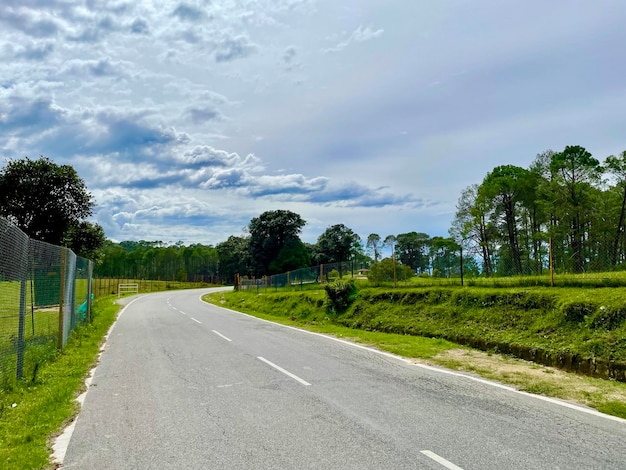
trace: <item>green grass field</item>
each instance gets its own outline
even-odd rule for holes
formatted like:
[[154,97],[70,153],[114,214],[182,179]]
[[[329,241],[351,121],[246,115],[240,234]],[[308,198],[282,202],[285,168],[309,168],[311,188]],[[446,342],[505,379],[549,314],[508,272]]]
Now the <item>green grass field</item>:
[[[347,311],[330,317],[333,323],[358,329],[447,339],[487,350],[496,349],[506,352],[527,350],[556,355],[574,355],[608,361],[626,361],[626,288],[560,288],[532,287],[528,288],[446,287],[421,287],[403,288],[367,287],[367,282],[359,282],[357,299]],[[244,307],[252,305],[256,311],[277,316],[292,316],[307,322],[310,315],[316,322],[323,318],[325,293],[322,289],[301,291],[288,289],[261,291],[244,291],[234,295],[243,295],[238,301]]]
[[[578,287],[582,288],[605,287],[626,287],[626,271],[620,271],[588,272],[579,274],[559,272],[555,272],[552,277],[547,270],[543,275],[476,277],[466,275],[463,280],[463,286],[468,287],[501,288],[516,287]],[[455,277],[414,276],[407,279],[397,279],[395,287],[461,287],[461,277]],[[356,273],[344,272],[343,280],[352,279],[366,287],[385,287],[390,288],[394,287],[393,281],[370,283],[365,276],[360,276]],[[277,285],[270,285],[261,287],[251,286],[247,289],[258,290],[276,290],[284,287],[287,277],[283,276]],[[293,290],[307,290],[319,288],[319,283],[305,283],[301,285],[297,282],[293,282],[289,288]]]
[[8,389],[3,389],[0,394],[0,469],[41,469],[54,468],[49,460],[50,454],[51,437],[77,412],[78,406],[74,399],[84,385],[85,375],[96,359],[103,337],[114,320],[120,307],[114,303],[114,298],[110,296],[98,299],[93,303],[93,323],[80,325],[72,334],[62,354],[56,352],[41,363],[37,375],[12,384]]

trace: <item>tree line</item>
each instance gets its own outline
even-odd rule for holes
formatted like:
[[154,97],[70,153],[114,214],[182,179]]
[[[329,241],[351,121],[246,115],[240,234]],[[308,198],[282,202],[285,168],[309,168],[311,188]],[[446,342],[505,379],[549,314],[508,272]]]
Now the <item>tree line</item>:
[[[146,241],[114,243],[108,240],[101,251],[101,259],[96,268],[96,274],[102,277],[123,277],[202,282],[233,282],[236,275],[259,278],[265,276],[332,263],[336,263],[340,276],[343,272],[361,268],[369,268],[377,264],[383,278],[393,276],[392,259],[397,261],[397,271],[404,278],[417,274],[441,277],[458,277],[460,267],[459,246],[452,238],[432,237],[424,233],[413,232],[387,236],[384,240],[377,234],[370,234],[364,243],[359,235],[343,224],[330,225],[318,238],[315,244],[303,242],[299,236],[306,222],[299,214],[286,210],[265,211],[250,221],[246,235],[232,236],[215,246],[196,244],[185,246],[181,242],[169,246],[159,241],[150,242]],[[478,275],[478,265],[470,260],[466,264],[466,272],[472,271]],[[390,255],[383,259],[383,251],[390,251]]]
[[306,222],[296,213],[286,210],[265,211],[251,220],[247,228],[248,235],[232,236],[215,246],[198,244],[185,246],[180,242],[169,246],[160,241],[125,241],[120,243],[106,242],[101,250],[101,256],[96,268],[96,274],[102,277],[123,277],[204,282],[233,282],[236,275],[256,277],[280,273],[323,263],[336,263],[340,264],[356,260],[362,264],[367,260],[362,249],[359,236],[343,224],[332,225],[319,237],[316,244],[305,244],[300,238],[300,233]]
[[540,274],[547,270],[551,262],[557,271],[576,273],[620,269],[626,257],[626,151],[618,156],[608,156],[602,164],[581,146],[568,146],[561,152],[547,151],[538,155],[529,168],[507,165],[497,166],[480,183],[467,186],[460,195],[448,237],[430,236],[420,231],[382,237],[374,232],[364,241],[350,228],[342,224],[330,225],[313,244],[303,242],[299,236],[306,222],[299,214],[286,210],[267,211],[251,219],[245,235],[231,237],[215,246],[198,244],[185,246],[180,242],[170,246],[158,241],[128,241],[117,243],[107,240],[101,227],[84,219],[91,214],[94,203],[83,182],[71,167],[56,165],[46,158],[9,161],[0,171],[0,215],[7,217],[33,238],[72,248],[77,254],[95,260],[97,276],[232,282],[236,274],[257,277],[328,263],[338,263],[340,272],[349,266],[368,267],[372,264],[395,262],[406,274],[454,277],[460,274],[462,254],[465,273],[474,275],[497,276]]
[[[378,265],[376,269],[385,273],[382,277],[389,276],[390,268],[389,261],[395,260],[403,268],[410,268],[403,271],[403,278],[414,275],[441,277],[460,277],[461,261],[460,245],[451,237],[431,236],[425,233],[415,231],[396,235],[389,235],[384,238],[374,232],[368,236],[365,246],[367,252],[371,257],[373,265],[380,263],[388,268],[384,269]],[[473,258],[467,258],[464,268],[466,272],[475,275],[479,275],[479,267]],[[388,258],[381,258],[385,248],[391,252]]]
[[581,146],[566,146],[562,152],[547,151],[538,155],[528,169],[512,165],[498,166],[488,173],[480,184],[474,184],[464,189],[458,201],[456,213],[449,234],[479,261],[480,271],[484,276],[540,274],[549,268],[551,255],[553,267],[557,272],[609,271],[623,268],[626,255],[624,234],[626,207],[626,151],[617,156],[608,156],[602,164]]

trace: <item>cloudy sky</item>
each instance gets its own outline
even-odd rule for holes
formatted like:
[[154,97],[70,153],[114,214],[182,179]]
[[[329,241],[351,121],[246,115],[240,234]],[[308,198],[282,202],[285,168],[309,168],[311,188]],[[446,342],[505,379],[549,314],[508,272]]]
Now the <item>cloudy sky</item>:
[[482,180],[496,165],[513,164],[527,168],[538,153],[581,144],[600,160],[626,149],[626,27],[626,3],[622,0],[173,0],[2,0],[0,7],[0,151],[1,159],[46,156],[60,164],[71,164],[84,179],[96,202],[94,217],[111,239],[215,244],[241,232],[252,218],[267,210],[290,209],[307,220],[302,239],[313,243],[326,227],[342,222],[366,239],[368,233],[393,234],[414,231],[446,236],[461,189]]

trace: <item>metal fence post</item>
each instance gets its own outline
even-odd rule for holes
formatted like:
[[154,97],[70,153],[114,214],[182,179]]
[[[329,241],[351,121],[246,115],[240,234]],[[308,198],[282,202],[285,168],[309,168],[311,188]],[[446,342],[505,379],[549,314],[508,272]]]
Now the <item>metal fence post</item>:
[[550,238],[549,241],[549,261],[550,279],[550,283],[551,287],[554,287],[554,276],[553,255],[553,249],[552,238]]
[[58,341],[57,346],[59,350],[62,350],[64,345],[63,343],[64,329],[64,309],[65,289],[65,285],[67,253],[67,249],[65,247],[61,247],[61,255],[60,278],[60,284],[59,307],[59,326]]
[[463,260],[463,249],[461,245],[460,247],[460,274],[461,286],[464,286],[464,279]]
[[16,376],[18,380],[22,379],[24,362],[25,342],[25,326],[26,304],[26,293],[27,273],[28,271],[27,266],[22,266],[20,284],[19,318],[18,323],[17,354],[17,365]]
[[86,322],[91,324],[91,301],[93,293],[92,288],[92,280],[94,263],[90,259],[88,262],[87,277],[88,275],[87,288],[87,301]]

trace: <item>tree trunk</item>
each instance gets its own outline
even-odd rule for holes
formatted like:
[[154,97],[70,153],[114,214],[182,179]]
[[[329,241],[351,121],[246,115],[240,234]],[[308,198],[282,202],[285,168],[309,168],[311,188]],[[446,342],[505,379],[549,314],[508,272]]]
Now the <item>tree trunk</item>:
[[617,265],[618,252],[620,239],[623,232],[624,225],[624,221],[626,205],[626,185],[625,183],[624,188],[623,198],[621,207],[620,216],[615,236],[613,245],[612,260],[612,267]]

